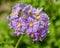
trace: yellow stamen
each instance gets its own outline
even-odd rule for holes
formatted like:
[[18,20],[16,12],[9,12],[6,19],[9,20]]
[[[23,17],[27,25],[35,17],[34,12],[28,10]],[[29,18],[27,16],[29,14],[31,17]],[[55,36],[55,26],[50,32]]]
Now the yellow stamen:
[[41,19],[38,17],[33,18],[36,20],[37,20]]
[[31,37],[34,37],[34,33],[31,33]]
[[18,13],[17,12],[13,12],[13,13],[15,17]]
[[42,37],[39,37],[39,40],[42,41]]
[[36,12],[36,16],[39,16],[41,14],[38,12]]
[[32,22],[30,22],[29,27],[33,27],[34,25],[34,23]]
[[22,23],[20,22],[19,21],[17,26],[19,27],[22,27]]
[[28,14],[32,14],[32,10],[30,10],[29,9]]
[[20,11],[22,11],[22,8],[20,6]]

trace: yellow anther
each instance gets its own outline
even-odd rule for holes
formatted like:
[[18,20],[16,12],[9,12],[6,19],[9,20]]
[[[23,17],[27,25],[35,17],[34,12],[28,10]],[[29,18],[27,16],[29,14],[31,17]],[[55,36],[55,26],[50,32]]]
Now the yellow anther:
[[22,8],[20,6],[20,11],[22,11]]
[[40,14],[40,12],[36,12],[36,16],[39,16]]
[[32,21],[29,25],[29,27],[33,27],[34,25],[34,23]]
[[15,30],[15,32],[18,32],[18,30]]
[[31,37],[34,37],[34,33],[31,33]]
[[32,14],[32,10],[30,10],[29,9],[28,14]]
[[18,13],[17,12],[13,12],[13,13],[15,17]]
[[39,36],[39,40],[42,41],[42,37]]
[[38,17],[33,18],[36,20],[37,20],[41,19]]
[[17,26],[19,27],[22,27],[22,23],[20,22],[19,21]]

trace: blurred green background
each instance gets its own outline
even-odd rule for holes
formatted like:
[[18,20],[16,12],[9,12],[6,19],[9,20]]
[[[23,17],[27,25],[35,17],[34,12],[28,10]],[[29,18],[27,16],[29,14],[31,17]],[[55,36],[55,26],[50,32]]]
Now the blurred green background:
[[18,48],[60,48],[60,0],[58,0],[55,2],[54,2],[51,0],[0,0],[0,48],[14,48],[18,39],[20,38],[18,37],[16,37],[12,35],[13,30],[9,28],[11,27],[8,26],[8,23],[6,19],[6,16],[10,16],[9,15],[11,12],[12,7],[16,4],[19,3],[31,4],[32,6],[36,8],[40,8],[43,7],[43,11],[47,13],[50,19],[49,18],[50,21],[49,34],[47,34],[47,37],[41,42],[36,42],[33,44],[31,43],[31,39],[26,35],[24,36],[19,45]]

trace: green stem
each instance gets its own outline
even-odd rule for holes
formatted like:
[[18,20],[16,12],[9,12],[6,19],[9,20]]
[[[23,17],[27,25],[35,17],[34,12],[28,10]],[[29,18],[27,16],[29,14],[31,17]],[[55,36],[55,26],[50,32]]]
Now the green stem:
[[18,46],[23,36],[24,35],[20,36],[20,37],[16,44],[15,48],[18,48]]

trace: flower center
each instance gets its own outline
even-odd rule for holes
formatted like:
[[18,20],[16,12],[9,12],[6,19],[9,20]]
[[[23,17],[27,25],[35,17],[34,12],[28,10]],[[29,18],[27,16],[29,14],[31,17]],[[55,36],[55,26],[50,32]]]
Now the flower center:
[[38,17],[33,18],[36,20],[37,20],[41,19]]
[[19,21],[17,26],[19,27],[22,27],[22,23],[20,22]]
[[36,12],[36,16],[39,16],[41,14],[38,12]]
[[32,14],[32,10],[30,10],[29,9],[28,14]]
[[30,37],[31,35],[32,39],[34,37],[34,33],[31,33]]
[[15,17],[18,13],[17,12],[13,12],[13,13]]
[[22,8],[20,6],[20,11],[22,11]]
[[34,25],[34,23],[32,22],[30,22],[29,27],[33,27]]

